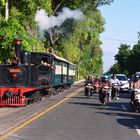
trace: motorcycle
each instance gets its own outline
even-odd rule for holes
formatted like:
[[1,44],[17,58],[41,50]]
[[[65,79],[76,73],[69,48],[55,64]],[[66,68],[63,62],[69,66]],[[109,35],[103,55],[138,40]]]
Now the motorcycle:
[[132,110],[134,110],[136,112],[140,112],[140,89],[134,89],[136,90],[132,91],[134,95],[134,97],[133,101],[130,101],[130,103]]
[[102,86],[99,93],[99,99],[100,101],[104,106],[107,105],[108,101],[109,103],[109,99],[110,87],[108,86]]
[[87,98],[91,98],[89,97],[92,96],[94,92],[94,88],[92,84],[88,83],[85,85],[85,96],[87,96]]
[[112,99],[116,100],[118,96],[119,88],[119,84],[118,83],[114,83],[113,85],[112,83],[111,95]]

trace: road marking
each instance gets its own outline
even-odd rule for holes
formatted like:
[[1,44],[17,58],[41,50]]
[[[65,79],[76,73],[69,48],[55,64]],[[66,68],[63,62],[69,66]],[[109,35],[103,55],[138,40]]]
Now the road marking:
[[62,100],[55,103],[47,109],[41,112],[36,114],[24,122],[17,126],[13,128],[4,134],[0,136],[0,140],[4,140],[6,138],[10,135],[26,126],[40,117],[47,113],[51,110],[55,108],[56,107],[70,98],[74,96],[79,93],[79,92],[83,90],[83,88],[79,88],[81,89],[77,90],[69,95],[67,96],[63,99]]
[[121,105],[121,106],[124,111],[127,111],[127,107],[126,109],[125,105]]
[[135,128],[139,136],[140,136],[140,130],[139,126],[136,125]]

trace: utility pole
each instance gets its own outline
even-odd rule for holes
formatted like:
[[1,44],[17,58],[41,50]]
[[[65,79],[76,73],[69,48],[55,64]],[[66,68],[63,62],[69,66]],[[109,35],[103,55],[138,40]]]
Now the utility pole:
[[6,0],[5,7],[5,19],[8,20],[9,18],[9,0]]

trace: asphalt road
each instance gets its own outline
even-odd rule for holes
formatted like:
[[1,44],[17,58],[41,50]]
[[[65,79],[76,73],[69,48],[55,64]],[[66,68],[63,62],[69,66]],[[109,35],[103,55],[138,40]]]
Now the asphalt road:
[[[28,120],[28,122],[25,122],[18,127],[13,131],[8,134],[3,135],[4,140],[140,140],[140,113],[131,112],[131,109],[129,105],[130,97],[129,93],[120,93],[120,100],[113,101],[106,106],[107,107],[102,106],[98,99],[98,94],[94,95],[89,100],[84,96],[84,92],[74,93],[81,87],[77,86],[77,88],[71,93],[75,96],[68,96],[62,99],[62,101],[57,104],[52,106],[49,110],[45,112],[33,119]],[[0,140],[3,138],[0,136]]]

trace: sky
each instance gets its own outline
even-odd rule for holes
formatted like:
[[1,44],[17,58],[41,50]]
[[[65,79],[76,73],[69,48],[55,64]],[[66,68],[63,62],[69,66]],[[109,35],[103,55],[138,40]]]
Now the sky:
[[118,48],[119,48],[121,43],[129,45],[132,47],[133,47],[133,45],[137,43],[138,39],[138,33],[140,30],[140,0],[114,0],[114,2],[110,5],[103,6],[99,8],[105,20],[105,30],[100,36],[103,43],[101,47],[102,47],[103,51],[103,58],[104,72],[106,72],[115,62],[114,57],[118,52]]

